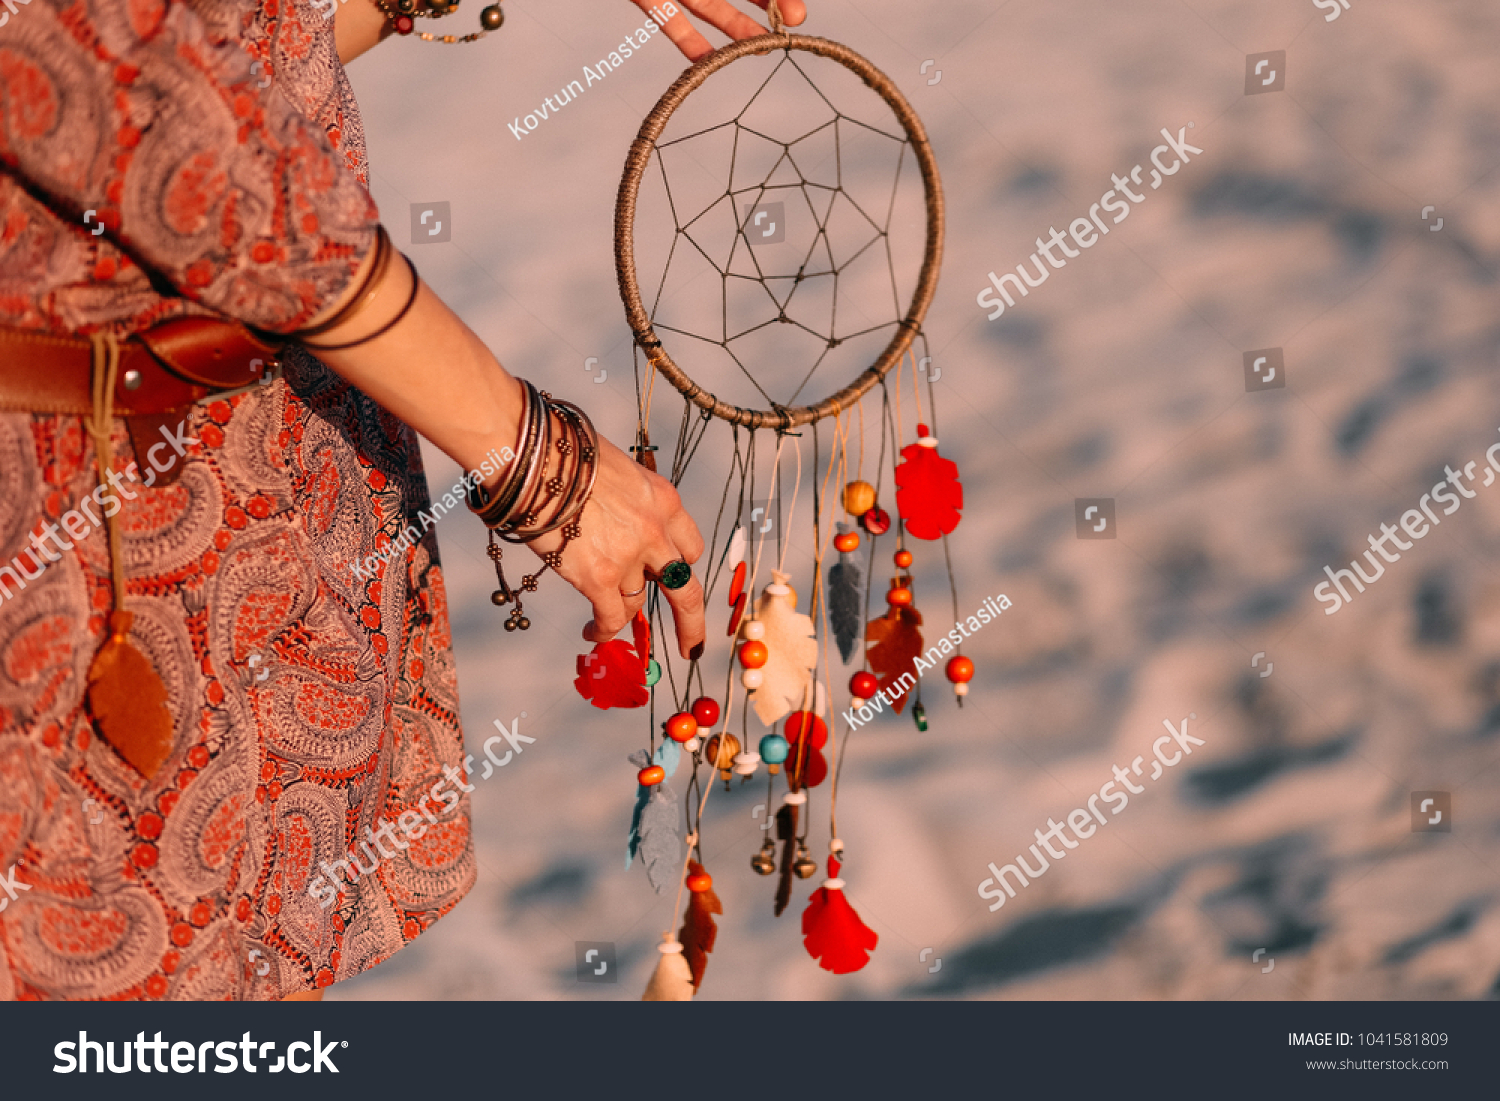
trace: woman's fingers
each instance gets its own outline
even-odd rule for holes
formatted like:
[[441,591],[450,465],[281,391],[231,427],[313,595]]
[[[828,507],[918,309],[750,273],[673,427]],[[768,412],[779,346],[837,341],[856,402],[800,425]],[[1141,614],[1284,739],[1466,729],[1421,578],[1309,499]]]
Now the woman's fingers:
[[670,590],[662,587],[662,592],[672,609],[680,653],[683,658],[694,659],[700,656],[706,636],[704,590],[696,574],[687,585],[677,590]]
[[[783,23],[789,26],[797,26],[804,22],[806,15],[806,8],[804,0],[779,0],[778,7]],[[770,0],[753,0],[761,9],[768,10]]]
[[[767,28],[745,14],[726,0],[678,0],[678,6],[737,41],[767,33]],[[697,61],[713,51],[713,47],[683,12],[669,18],[663,28],[668,37],[690,61]],[[779,0],[778,7],[784,21],[789,27],[801,24],[807,15],[804,0]],[[636,6],[649,13],[661,0],[633,0]],[[753,0],[762,10],[767,9],[769,0]]]
[[593,619],[584,626],[583,636],[587,641],[598,643],[611,639],[629,624],[640,604],[628,609],[626,600],[615,588],[601,588],[597,590],[592,589],[584,593],[593,606]]

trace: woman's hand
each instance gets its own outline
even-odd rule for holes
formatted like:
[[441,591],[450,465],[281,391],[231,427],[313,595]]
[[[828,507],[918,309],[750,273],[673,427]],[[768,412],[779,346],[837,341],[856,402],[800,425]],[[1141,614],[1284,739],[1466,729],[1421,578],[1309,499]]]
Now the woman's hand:
[[[736,41],[767,33],[768,29],[745,15],[725,0],[673,0],[675,5],[709,24]],[[669,38],[689,60],[695,62],[713,51],[713,47],[683,12],[679,12],[667,21],[663,29]],[[806,19],[805,0],[779,0],[778,6],[783,22],[789,26],[798,26]],[[661,8],[661,0],[631,0],[648,15],[652,7]],[[753,0],[762,10],[767,8],[769,0]]]
[[[705,544],[694,522],[682,508],[679,495],[671,483],[641,466],[601,437],[598,472],[592,495],[581,516],[581,534],[565,548],[559,575],[583,594],[593,606],[593,620],[583,628],[583,638],[594,643],[607,640],[625,628],[645,603],[648,592],[646,572],[658,573],[667,563],[679,559],[695,564]],[[677,590],[660,589],[672,608],[680,652],[685,659],[697,656],[705,637],[704,591],[696,574],[687,585]],[[561,542],[560,535],[554,533],[527,544],[540,554],[551,550]]]

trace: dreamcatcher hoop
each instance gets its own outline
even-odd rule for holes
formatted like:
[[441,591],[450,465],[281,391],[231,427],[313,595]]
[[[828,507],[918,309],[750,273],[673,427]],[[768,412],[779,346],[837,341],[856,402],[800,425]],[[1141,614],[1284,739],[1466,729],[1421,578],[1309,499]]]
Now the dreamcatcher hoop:
[[[781,33],[763,35],[731,43],[694,64],[666,91],[646,117],[628,153],[617,199],[615,222],[615,252],[618,284],[632,334],[651,365],[691,402],[715,417],[752,428],[774,427],[783,431],[837,414],[862,397],[902,359],[919,329],[935,292],[943,247],[944,202],[937,164],[920,119],[891,80],[866,59],[844,45],[818,37]],[[786,407],[773,403],[770,410],[748,409],[723,401],[694,382],[663,347],[641,298],[633,252],[633,234],[638,192],[659,138],[679,104],[716,72],[746,55],[796,49],[835,61],[855,74],[888,104],[908,138],[922,175],[926,210],[926,242],[923,266],[905,316],[897,322],[894,336],[878,358],[851,383],[815,404]]]

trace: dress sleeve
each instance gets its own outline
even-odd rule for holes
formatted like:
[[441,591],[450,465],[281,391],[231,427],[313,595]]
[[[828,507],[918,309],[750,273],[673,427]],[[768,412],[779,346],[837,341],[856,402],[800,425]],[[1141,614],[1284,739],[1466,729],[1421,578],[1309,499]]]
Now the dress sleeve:
[[319,126],[292,107],[235,38],[214,37],[193,8],[180,0],[32,0],[29,6],[3,10],[0,34],[0,169],[85,234],[83,215],[89,209],[123,249],[177,293],[260,328],[285,332],[301,326],[339,296],[373,241],[378,214],[374,202]]

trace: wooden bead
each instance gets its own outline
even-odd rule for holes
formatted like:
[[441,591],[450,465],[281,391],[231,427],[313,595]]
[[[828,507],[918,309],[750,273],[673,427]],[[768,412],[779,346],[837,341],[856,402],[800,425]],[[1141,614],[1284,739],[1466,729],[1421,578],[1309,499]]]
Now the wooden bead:
[[875,536],[883,535],[889,530],[891,523],[889,514],[877,506],[870,509],[861,516],[861,523],[866,531]]
[[763,683],[764,679],[764,675],[761,669],[747,669],[742,672],[741,680],[744,687],[748,690],[753,691],[759,689]]
[[699,728],[699,722],[691,712],[677,712],[666,721],[665,728],[667,736],[673,740],[680,743],[685,742],[696,734]]
[[833,541],[835,549],[842,553],[852,552],[858,548],[860,540],[858,533],[854,532],[847,532],[836,535]]
[[906,607],[912,605],[913,595],[910,589],[898,586],[889,590],[886,597],[888,604],[894,607]]
[[649,787],[662,783],[666,776],[665,769],[659,765],[652,765],[640,770],[638,774],[638,783],[642,786]]
[[769,656],[769,651],[764,643],[756,640],[744,642],[739,651],[739,661],[745,669],[759,669],[767,663]]
[[712,886],[712,877],[706,873],[697,873],[687,877],[686,884],[690,892],[701,893],[709,891]]
[[726,771],[731,770],[735,758],[741,751],[741,745],[734,735],[726,733],[721,735],[716,735],[709,739],[705,748],[705,761],[713,767]]
[[766,632],[765,624],[757,620],[751,620],[744,623],[742,633],[744,638],[748,640],[757,641],[763,640]]
[[848,483],[844,489],[843,500],[845,510],[853,516],[863,516],[875,503],[875,489],[869,483],[861,480],[856,480]]
[[905,569],[909,567],[913,561],[913,555],[909,550],[902,548],[895,553],[894,558],[894,563],[898,568]]
[[956,684],[964,683],[970,681],[974,675],[975,669],[973,661],[968,657],[961,655],[955,655],[947,664],[945,668],[945,674],[950,681]]
[[859,671],[852,676],[850,682],[850,690],[852,695],[867,700],[874,696],[879,687],[878,678],[872,673],[868,671]]

